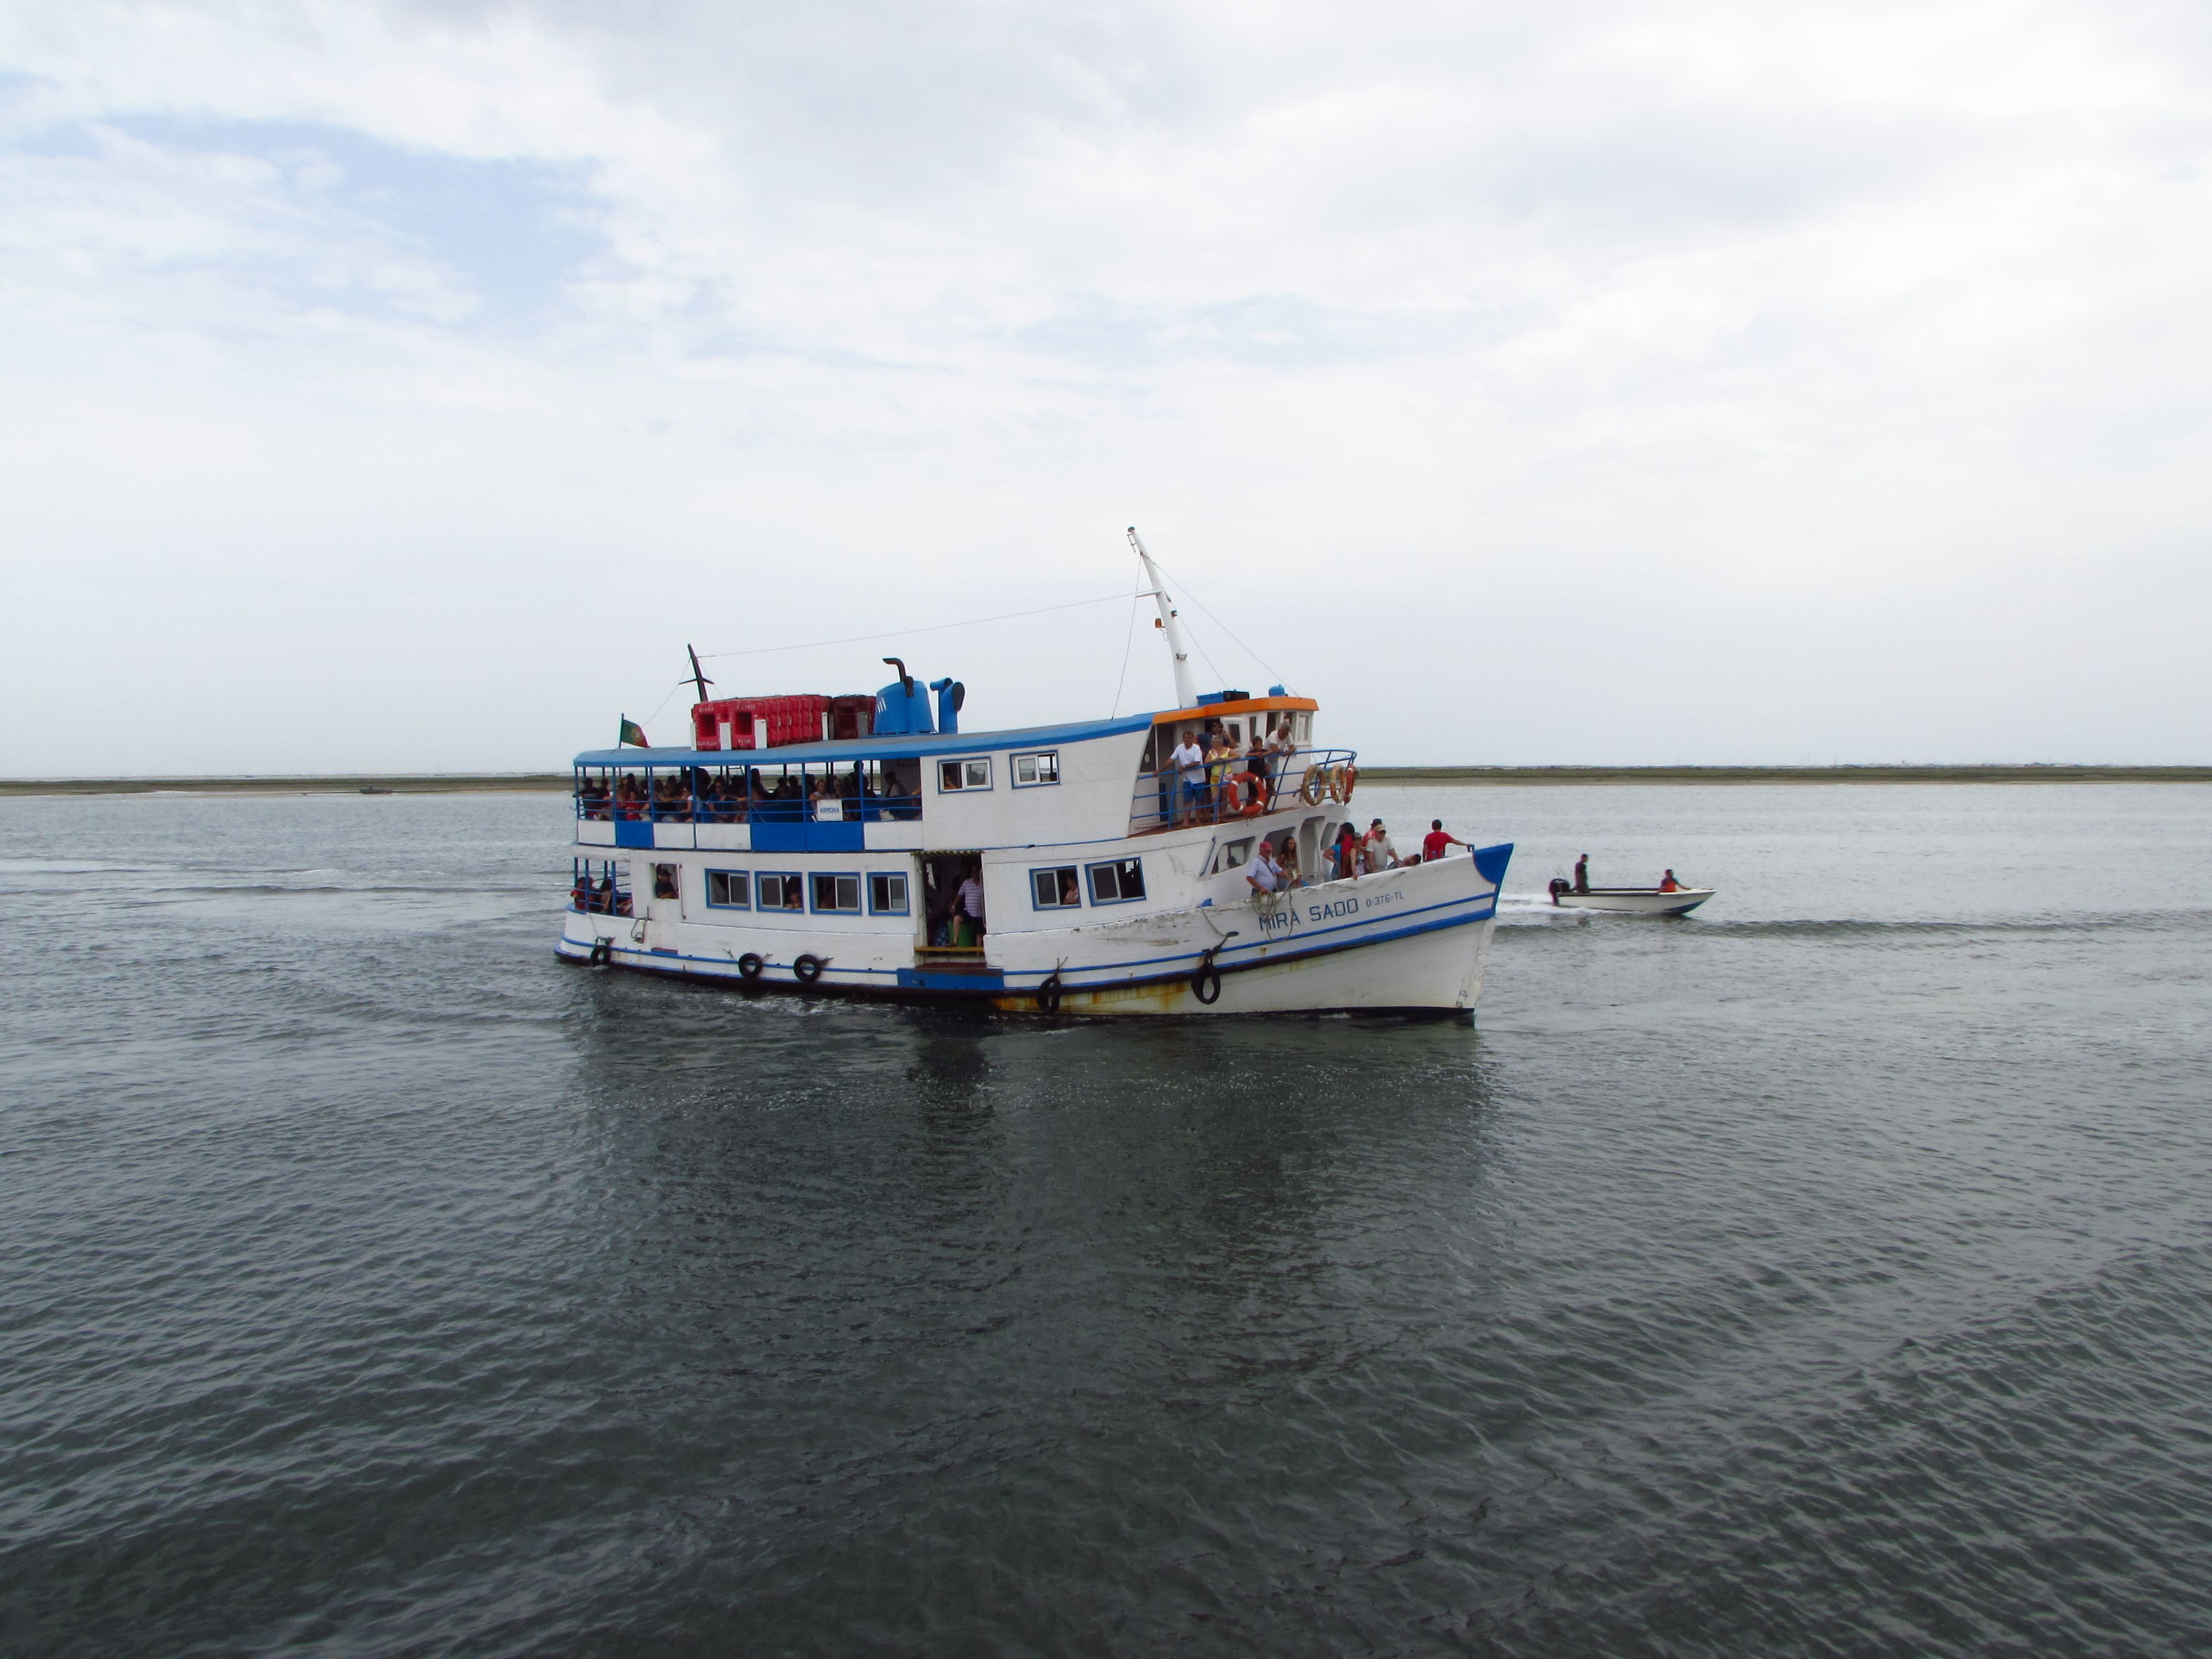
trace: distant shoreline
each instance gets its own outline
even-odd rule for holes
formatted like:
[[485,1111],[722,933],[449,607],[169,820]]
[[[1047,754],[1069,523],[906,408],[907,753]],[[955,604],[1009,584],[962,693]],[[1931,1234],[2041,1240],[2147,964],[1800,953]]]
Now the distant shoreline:
[[[2212,766],[2051,765],[1680,766],[1661,767],[1370,767],[1361,769],[1362,781],[1380,785],[1517,786],[1973,783],[2212,783]],[[209,795],[291,795],[317,793],[437,794],[520,792],[561,793],[572,787],[568,772],[548,774],[374,775],[72,779],[0,779],[0,796],[128,795],[168,793]]]

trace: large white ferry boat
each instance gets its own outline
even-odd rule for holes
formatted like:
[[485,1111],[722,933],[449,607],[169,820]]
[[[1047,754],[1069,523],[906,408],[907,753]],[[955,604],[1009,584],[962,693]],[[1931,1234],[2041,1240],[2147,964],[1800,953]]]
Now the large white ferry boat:
[[[923,685],[890,657],[899,678],[872,696],[706,699],[694,705],[691,746],[591,750],[576,757],[574,884],[557,951],[562,959],[777,990],[979,1002],[1013,1012],[1152,1015],[1344,1010],[1469,1011],[1480,988],[1511,845],[1340,877],[1328,854],[1352,817],[1357,752],[1316,744],[1316,702],[1273,688],[1196,693],[1177,612],[1133,531],[1173,660],[1178,708],[1083,723],[969,733],[958,729],[964,688],[947,678]],[[1212,768],[1195,787],[1171,756],[1180,743],[1212,732],[1244,757],[1256,735],[1272,753]],[[1255,892],[1250,866],[1262,843],[1287,854],[1303,879],[1273,895]]]

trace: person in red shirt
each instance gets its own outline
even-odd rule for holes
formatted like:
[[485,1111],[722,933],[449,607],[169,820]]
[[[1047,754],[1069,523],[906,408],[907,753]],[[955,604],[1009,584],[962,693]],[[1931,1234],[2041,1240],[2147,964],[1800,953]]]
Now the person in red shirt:
[[1472,845],[1443,831],[1441,819],[1432,819],[1431,830],[1422,840],[1423,862],[1433,862],[1443,857],[1447,848],[1453,845],[1468,847]]

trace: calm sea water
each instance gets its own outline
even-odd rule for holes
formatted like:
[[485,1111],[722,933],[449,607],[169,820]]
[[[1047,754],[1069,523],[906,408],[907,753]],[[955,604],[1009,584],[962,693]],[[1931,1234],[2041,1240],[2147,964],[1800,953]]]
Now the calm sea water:
[[0,800],[0,1646],[11,1654],[963,1652],[2050,1653],[2205,1648],[2212,1613],[2212,791],[2185,787],[1370,790],[1401,837],[1430,817],[1522,847],[1508,887],[1529,893],[1586,850],[1601,880],[1651,879],[1663,863],[1723,890],[1701,915],[1677,923],[1507,910],[1476,1024],[1328,1020],[1056,1025],[706,991],[556,966],[550,951],[567,866],[565,803],[548,797]]

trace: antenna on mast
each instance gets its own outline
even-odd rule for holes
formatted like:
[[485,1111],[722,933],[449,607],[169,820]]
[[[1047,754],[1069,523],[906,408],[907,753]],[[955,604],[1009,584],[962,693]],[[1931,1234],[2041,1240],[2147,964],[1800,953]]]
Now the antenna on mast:
[[1164,630],[1172,653],[1176,692],[1181,709],[1197,707],[1197,695],[1189,665],[1188,653],[1170,597],[1165,592],[1160,575],[1133,526],[1127,528],[1127,538],[1140,560],[1160,614],[1158,625]]
[[706,687],[714,683],[704,676],[695,647],[687,644],[687,653],[690,661],[695,684],[697,693],[696,701],[702,702],[707,702]]

